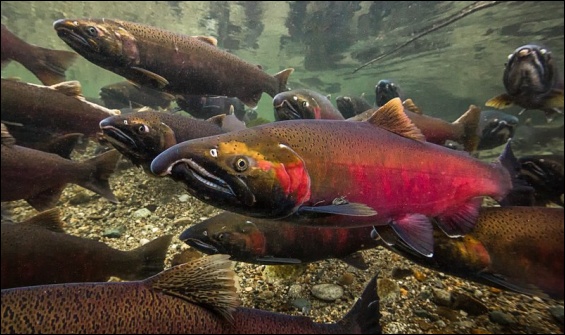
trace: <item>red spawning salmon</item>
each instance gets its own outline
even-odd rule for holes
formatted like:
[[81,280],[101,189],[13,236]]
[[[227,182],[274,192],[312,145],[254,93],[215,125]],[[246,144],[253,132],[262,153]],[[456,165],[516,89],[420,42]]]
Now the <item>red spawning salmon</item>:
[[490,196],[499,201],[503,200],[512,188],[512,176],[508,169],[514,169],[516,161],[508,145],[501,157],[501,162],[489,164],[475,159],[468,154],[425,142],[421,133],[404,114],[400,99],[396,98],[382,107],[365,122],[354,122],[327,120],[282,121],[231,133],[183,142],[167,149],[153,160],[150,170],[157,175],[170,175],[175,180],[183,182],[191,194],[209,204],[245,215],[266,218],[286,218],[309,224],[316,224],[316,216],[332,215],[335,226],[365,226],[390,224],[398,235],[414,249],[427,256],[433,256],[433,230],[429,218],[436,217],[442,230],[453,237],[469,232],[474,225],[483,196]]

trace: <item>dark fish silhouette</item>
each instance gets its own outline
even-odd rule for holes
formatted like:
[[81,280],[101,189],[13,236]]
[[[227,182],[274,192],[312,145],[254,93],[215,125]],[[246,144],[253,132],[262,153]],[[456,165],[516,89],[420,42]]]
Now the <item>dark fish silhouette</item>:
[[517,117],[495,110],[485,110],[481,112],[479,126],[478,126],[480,134],[480,141],[478,146],[478,150],[485,150],[494,148],[506,144],[510,138],[514,137],[515,130],[518,124],[519,120]]
[[[227,255],[213,255],[174,267],[144,281],[113,283],[86,283],[53,285],[1,290],[1,333],[150,333],[213,334],[278,333],[282,334],[303,333],[381,333],[379,302],[376,287],[376,277],[370,281],[361,297],[346,316],[335,324],[320,324],[302,316],[294,316],[248,308],[237,307],[239,303],[234,282],[234,275]],[[34,303],[30,311],[30,301]]]
[[52,85],[60,82],[65,81],[65,71],[72,65],[78,55],[68,51],[48,49],[29,44],[18,37],[8,30],[6,26],[2,23],[1,28],[1,61],[3,67],[12,60],[21,64],[30,71],[45,85]]
[[358,268],[366,269],[367,267],[361,255],[356,251],[372,248],[380,244],[371,238],[372,227],[350,228],[316,227],[301,226],[285,220],[271,220],[247,217],[231,212],[225,212],[190,227],[181,234],[179,239],[200,251],[209,254],[229,254],[232,260],[259,264],[276,265],[314,262],[330,258],[338,258]]
[[222,96],[179,96],[177,99],[177,103],[180,108],[196,118],[204,119],[208,119],[215,116],[223,114],[229,114],[232,106],[233,106],[233,112],[238,119],[242,121],[246,121],[246,109],[244,104],[239,99]]
[[92,191],[104,197],[112,202],[118,203],[110,188],[108,178],[112,174],[121,155],[117,151],[113,150],[82,162],[78,162],[60,157],[67,156],[75,145],[70,146],[67,153],[59,155],[19,146],[8,132],[6,127],[2,123],[1,168],[1,202],[24,199],[33,207],[38,210],[44,210],[54,207],[59,199],[62,192],[68,183],[74,183]]
[[560,77],[556,64],[550,51],[537,45],[530,44],[519,47],[508,57],[508,61],[505,65],[503,80],[506,92],[487,101],[486,106],[502,109],[513,105],[517,105],[523,108],[522,112],[531,109],[539,109],[544,112],[548,122],[552,120],[556,114],[563,114],[562,110],[564,106],[563,85],[563,78]]
[[301,119],[324,119],[343,120],[344,118],[339,111],[332,104],[329,98],[317,92],[306,89],[299,89],[278,93],[273,99],[275,121],[279,121]]
[[2,270],[1,289],[16,287],[63,283],[107,281],[112,275],[125,280],[139,280],[154,275],[163,270],[166,253],[172,237],[170,235],[161,237],[131,251],[122,251],[112,248],[101,242],[67,234],[63,231],[63,223],[60,219],[60,211],[55,208],[39,214],[21,223],[2,223],[1,236]]
[[278,93],[287,90],[286,82],[293,69],[286,69],[273,76],[266,73],[258,66],[251,64],[232,54],[217,48],[214,37],[194,37],[179,34],[154,27],[126,21],[103,19],[62,19],[54,22],[54,27],[59,37],[78,53],[95,64],[124,77],[138,84],[165,91],[174,95],[214,95],[236,97],[250,107],[255,107],[264,92],[274,97]]
[[364,94],[360,97],[354,96],[340,96],[336,98],[336,102],[337,108],[343,116],[343,117],[347,119],[355,116],[364,112],[365,111],[373,108],[373,106],[365,99]]
[[156,109],[170,107],[171,101],[175,100],[175,97],[169,94],[156,90],[141,86],[135,85],[128,81],[124,81],[104,86],[100,90],[99,95],[107,108],[117,109],[128,108],[137,108],[147,106]]
[[534,188],[534,205],[543,206],[551,202],[559,205],[563,207],[564,203],[563,199],[564,189],[564,155],[534,155],[520,157],[518,160],[521,166],[518,178],[525,180]]
[[463,237],[449,238],[438,229],[434,229],[435,251],[433,258],[427,258],[415,253],[400,240],[396,236],[390,227],[384,226],[375,227],[375,231],[383,240],[383,245],[420,265],[452,275],[484,284],[522,293],[563,300],[564,294],[564,213],[562,208],[532,207],[491,207],[481,209],[480,214],[472,231]]
[[141,167],[150,174],[149,166],[152,160],[161,152],[175,144],[192,139],[221,134],[225,132],[217,124],[184,116],[153,111],[147,111],[113,116],[104,119],[100,122],[99,126],[108,142],[136,165]]
[[398,85],[393,82],[389,80],[380,80],[375,87],[375,106],[380,107],[384,105],[389,101],[397,97],[403,99],[401,95],[401,91]]
[[288,218],[311,225],[309,216],[332,215],[336,227],[379,225],[391,224],[397,233],[413,248],[424,255],[431,256],[433,252],[433,231],[428,217],[439,217],[439,225],[449,236],[458,236],[471,230],[478,214],[482,196],[490,196],[501,202],[513,187],[514,159],[509,147],[504,152],[499,163],[488,164],[473,158],[467,154],[425,142],[421,133],[406,117],[399,99],[393,99],[364,122],[345,122],[337,120],[320,120],[282,121],[216,136],[183,142],[166,150],[153,160],[151,167],[153,173],[162,176],[170,175],[173,179],[183,182],[191,194],[209,204],[245,215],[266,218]]

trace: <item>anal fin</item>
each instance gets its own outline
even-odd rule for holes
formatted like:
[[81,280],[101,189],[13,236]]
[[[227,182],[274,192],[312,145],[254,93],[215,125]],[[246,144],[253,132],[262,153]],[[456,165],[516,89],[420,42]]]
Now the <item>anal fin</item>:
[[422,255],[428,257],[433,257],[433,227],[429,219],[425,216],[421,214],[408,214],[399,218],[395,218],[390,224],[393,229],[406,244],[408,246]]

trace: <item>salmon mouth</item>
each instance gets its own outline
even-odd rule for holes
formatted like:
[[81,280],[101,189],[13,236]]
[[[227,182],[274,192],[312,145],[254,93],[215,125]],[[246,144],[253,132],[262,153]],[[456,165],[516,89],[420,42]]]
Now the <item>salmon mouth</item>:
[[134,148],[138,148],[137,143],[133,139],[120,129],[113,126],[107,125],[103,126],[101,123],[101,129],[103,133],[105,138],[111,143],[116,146],[127,149]]
[[237,197],[236,194],[227,182],[213,174],[209,172],[203,167],[198,164],[191,159],[182,159],[172,163],[164,174],[169,174],[176,180],[180,179],[189,185],[197,184],[206,188],[214,192],[222,193],[231,197]]
[[90,49],[95,52],[99,52],[100,49],[97,43],[92,39],[83,37],[82,35],[75,30],[76,26],[70,21],[59,20],[54,23],[54,27],[59,37],[75,50],[82,50],[86,48]]
[[179,239],[190,246],[198,250],[207,254],[214,254],[223,253],[213,245],[205,242],[200,239],[196,238],[185,238],[181,235]]
[[288,120],[301,119],[303,118],[300,112],[287,100],[283,100],[280,104],[274,106],[274,107],[276,111],[275,115],[278,121],[283,120]]

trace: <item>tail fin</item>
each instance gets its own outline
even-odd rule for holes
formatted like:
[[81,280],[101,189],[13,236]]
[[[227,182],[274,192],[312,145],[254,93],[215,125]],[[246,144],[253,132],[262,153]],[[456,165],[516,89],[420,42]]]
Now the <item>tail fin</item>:
[[512,185],[509,191],[501,197],[494,199],[499,202],[501,206],[509,206],[517,203],[522,199],[533,199],[534,189],[524,180],[519,178],[521,166],[517,158],[515,157],[511,147],[511,139],[509,139],[504,149],[499,158],[500,165],[509,173]]
[[143,280],[164,270],[164,263],[168,248],[172,239],[172,235],[165,235],[151,241],[142,246],[128,252],[132,256],[133,262],[139,265],[135,269],[121,275],[120,278],[127,280]]
[[119,152],[115,150],[111,150],[88,160],[83,163],[94,167],[95,171],[89,175],[88,180],[81,182],[79,185],[88,189],[104,197],[113,203],[117,203],[118,201],[110,188],[108,181],[109,177],[114,171],[121,156]]
[[380,324],[381,315],[379,310],[380,308],[380,303],[377,291],[377,281],[378,273],[368,283],[364,291],[353,307],[338,323],[339,324],[351,333],[372,334],[381,334],[382,330]]
[[26,68],[32,72],[43,84],[49,86],[66,80],[65,72],[73,63],[77,57],[76,53],[67,51],[47,49],[40,47],[36,47],[37,61],[30,64],[26,64]]
[[463,133],[461,141],[464,146],[464,150],[470,153],[472,153],[476,151],[480,141],[480,137],[478,129],[480,120],[481,109],[474,105],[470,105],[469,109],[460,117],[452,123],[462,125],[463,129]]
[[294,68],[288,68],[279,72],[274,75],[278,82],[278,93],[286,91],[288,91],[287,82],[290,75],[294,72]]

